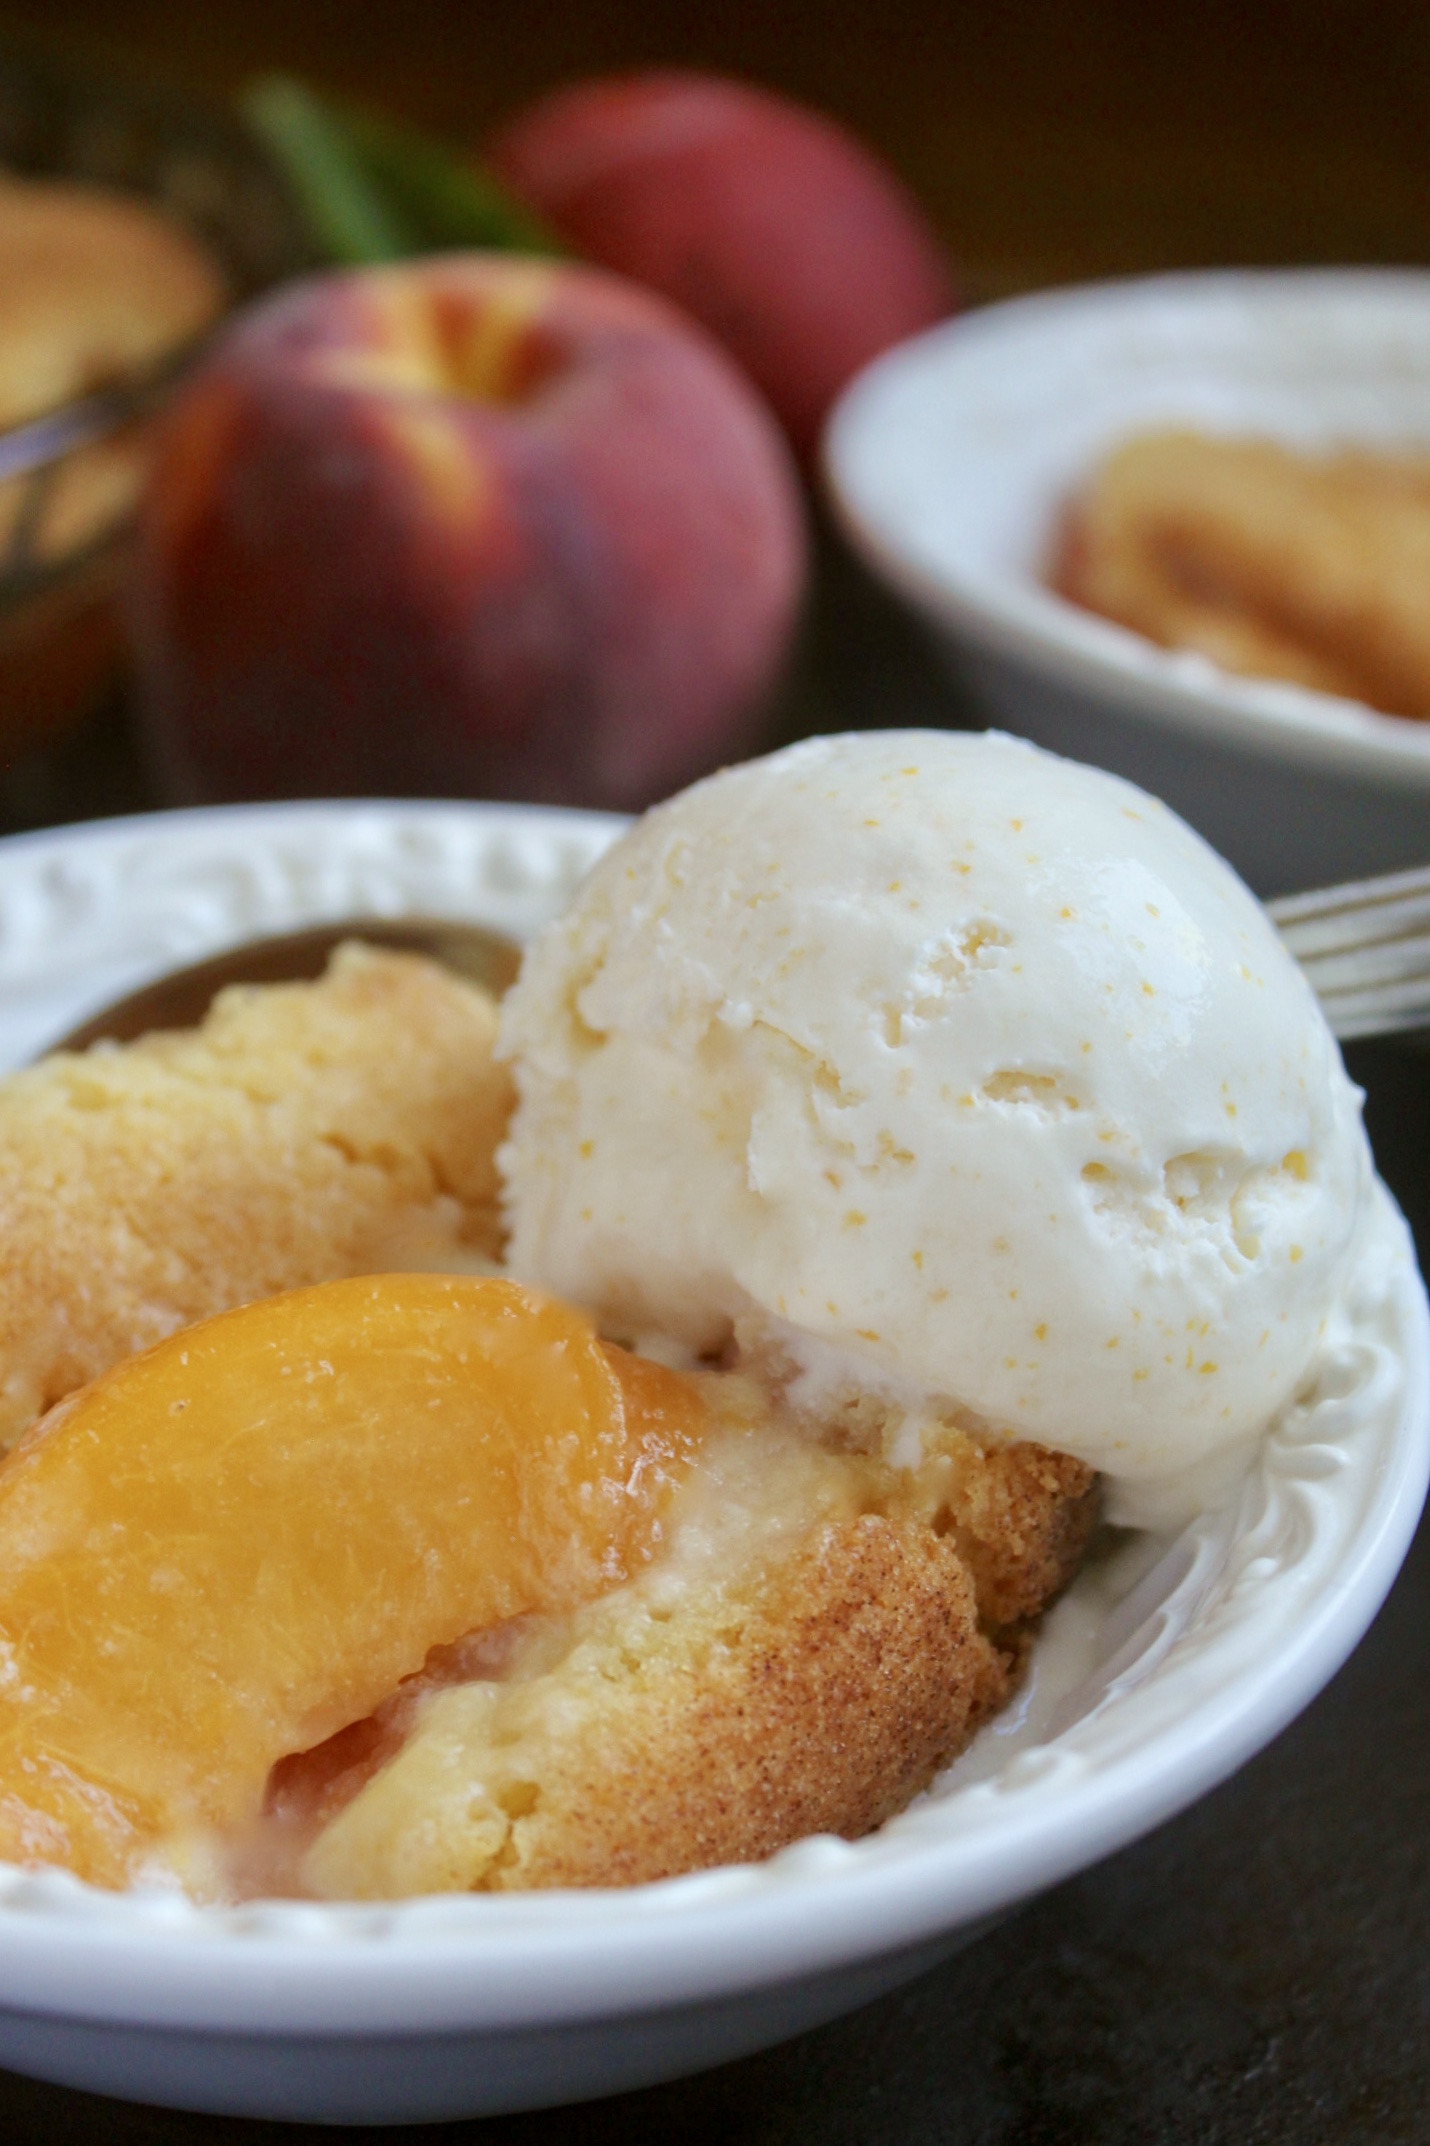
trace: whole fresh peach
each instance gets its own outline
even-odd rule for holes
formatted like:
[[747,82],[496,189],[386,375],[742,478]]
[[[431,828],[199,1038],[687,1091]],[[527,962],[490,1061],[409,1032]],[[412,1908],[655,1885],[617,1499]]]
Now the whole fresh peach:
[[764,90],[696,72],[651,72],[589,81],[548,95],[515,119],[487,146],[486,157],[501,179],[580,253],[656,288],[691,312],[720,339],[763,389],[802,455],[811,454],[831,401],[851,376],[881,351],[949,313],[954,296],[944,252],[920,210],[893,174],[853,137],[827,118]]
[[172,408],[141,516],[132,613],[141,684],[153,733],[178,796],[226,799],[312,794],[458,794],[637,808],[750,746],[795,623],[805,568],[798,480],[774,422],[748,383],[704,333],[650,293],[595,268],[474,253],[309,280],[268,299],[223,338]]

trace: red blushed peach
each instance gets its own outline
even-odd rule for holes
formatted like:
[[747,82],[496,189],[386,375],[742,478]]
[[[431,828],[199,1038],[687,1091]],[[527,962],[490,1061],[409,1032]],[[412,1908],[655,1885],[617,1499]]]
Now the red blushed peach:
[[881,351],[949,313],[954,298],[944,252],[915,203],[887,168],[833,121],[760,89],[697,73],[658,72],[591,81],[547,96],[510,124],[487,146],[486,157],[499,176],[579,253],[656,288],[695,315],[719,338],[763,389],[802,455],[813,453],[827,409],[848,379]]
[[773,420],[740,374],[702,332],[650,294],[596,269],[495,256],[455,255],[294,285],[247,316],[222,341],[172,409],[141,518],[132,620],[146,707],[177,794],[226,799],[305,794],[467,794],[626,808],[641,806],[755,743],[760,707],[782,663],[803,587],[804,539],[797,479]]

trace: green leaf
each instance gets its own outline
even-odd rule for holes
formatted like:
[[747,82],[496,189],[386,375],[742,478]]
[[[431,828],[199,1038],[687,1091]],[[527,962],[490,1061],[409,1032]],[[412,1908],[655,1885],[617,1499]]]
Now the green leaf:
[[423,246],[431,249],[481,247],[554,255],[562,250],[554,235],[479,166],[464,160],[419,130],[357,108],[337,107],[330,112],[372,180],[381,184],[420,235]]
[[555,255],[562,250],[553,235],[490,175],[418,129],[374,113],[323,98],[293,78],[277,75],[259,79],[240,95],[240,109],[285,173],[316,247],[331,261],[360,266],[432,251],[477,247]]
[[422,240],[387,191],[370,176],[345,129],[310,91],[290,77],[273,76],[260,79],[243,92],[239,101],[243,115],[268,148],[289,181],[314,242],[330,260],[361,266],[396,259],[421,250]]

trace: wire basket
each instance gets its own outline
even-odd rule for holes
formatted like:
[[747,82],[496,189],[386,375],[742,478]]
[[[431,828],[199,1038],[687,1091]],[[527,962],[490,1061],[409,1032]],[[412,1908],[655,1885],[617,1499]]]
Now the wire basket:
[[[117,600],[153,415],[194,353],[194,346],[169,353],[161,365],[0,432],[0,758],[82,716],[113,680],[123,659]],[[0,26],[0,167],[24,175],[81,180],[137,194],[159,205],[195,233],[222,269],[233,304],[311,264],[309,244],[281,178],[241,122],[223,108],[180,95],[123,67]]]

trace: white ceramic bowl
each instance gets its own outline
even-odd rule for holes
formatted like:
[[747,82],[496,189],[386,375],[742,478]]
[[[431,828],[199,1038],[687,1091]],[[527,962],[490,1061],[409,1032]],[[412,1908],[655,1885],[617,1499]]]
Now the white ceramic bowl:
[[1110,767],[1153,790],[1194,823],[1263,895],[1430,861],[1430,725],[1381,715],[1361,705],[1287,685],[1232,678],[1198,656],[1168,652],[1055,596],[1040,580],[1059,508],[1112,444],[1144,428],[1176,422],[1219,433],[1266,435],[1306,449],[1345,443],[1430,449],[1430,273],[1411,271],[1233,272],[1167,276],[1038,294],[952,320],[881,358],[845,392],[826,436],[825,464],[837,511],[863,556],[935,625],[966,691],[990,719],[1073,757]]
[[[168,1894],[104,1896],[57,1872],[0,1871],[0,2064],[71,2085],[214,2112],[354,2122],[442,2118],[559,2102],[678,2076],[829,2019],[930,1966],[1028,1896],[1132,1840],[1230,1773],[1306,1704],[1354,1646],[1388,1589],[1415,1524],[1430,1467],[1430,1326],[1406,1231],[1387,1200],[1381,1234],[1313,1383],[1274,1431],[1236,1506],[1165,1543],[1141,1537],[1081,1578],[1040,1637],[1028,1691],[928,1795],[866,1842],[811,1839],[768,1862],[621,1892],[423,1899],[375,1907],[280,1903],[202,1910]],[[340,804],[207,810],[28,837],[0,845],[0,1042],[6,1062],[20,1061],[105,999],[161,969],[249,936],[354,913],[463,915],[524,934],[559,907],[619,824],[596,816],[474,806]]]

